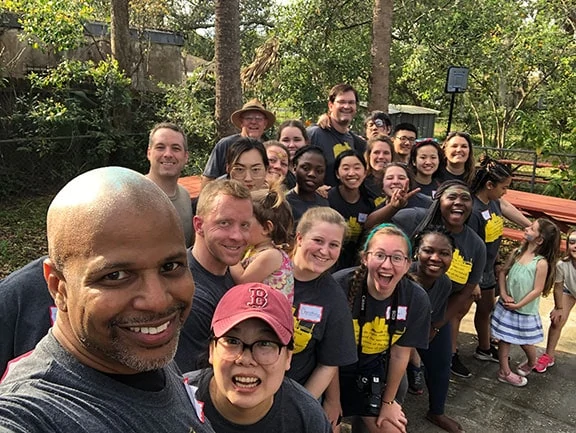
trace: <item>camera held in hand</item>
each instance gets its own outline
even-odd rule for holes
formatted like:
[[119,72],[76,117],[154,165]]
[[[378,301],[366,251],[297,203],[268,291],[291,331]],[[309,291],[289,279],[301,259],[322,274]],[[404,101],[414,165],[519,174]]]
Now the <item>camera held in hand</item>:
[[357,388],[363,397],[363,401],[364,415],[371,416],[379,416],[381,405],[382,384],[379,376],[373,375],[368,376],[358,375],[356,383]]

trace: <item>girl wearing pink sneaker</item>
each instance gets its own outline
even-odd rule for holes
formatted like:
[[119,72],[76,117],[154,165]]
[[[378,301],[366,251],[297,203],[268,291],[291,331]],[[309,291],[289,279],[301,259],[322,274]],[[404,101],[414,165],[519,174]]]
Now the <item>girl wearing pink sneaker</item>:
[[574,229],[568,233],[566,241],[566,256],[557,262],[556,269],[556,275],[554,287],[554,308],[550,313],[551,323],[545,353],[540,356],[537,361],[534,370],[540,373],[544,373],[548,368],[554,365],[555,361],[554,357],[556,348],[563,328],[567,321],[571,311],[576,302],[576,230]]
[[[539,314],[539,297],[549,293],[555,280],[556,268],[552,264],[556,263],[559,253],[560,233],[555,224],[544,218],[539,218],[525,229],[524,240],[520,248],[513,252],[499,276],[500,299],[496,305],[491,321],[492,335],[499,340],[499,368],[498,381],[519,387],[527,385],[526,377],[536,365],[536,349],[533,345],[543,340],[542,324]],[[517,374],[512,372],[509,365],[510,344],[519,344],[528,358],[518,366]]]

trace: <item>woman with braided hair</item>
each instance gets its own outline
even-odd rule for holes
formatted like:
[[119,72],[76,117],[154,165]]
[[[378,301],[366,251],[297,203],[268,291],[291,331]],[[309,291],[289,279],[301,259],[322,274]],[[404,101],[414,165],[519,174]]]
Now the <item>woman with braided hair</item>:
[[451,266],[446,273],[452,282],[452,293],[449,299],[445,320],[450,320],[452,325],[452,373],[461,377],[471,377],[471,371],[460,361],[457,349],[457,339],[460,322],[464,316],[462,312],[468,304],[480,296],[479,284],[484,270],[486,259],[486,248],[481,238],[466,223],[471,214],[473,205],[472,195],[467,184],[458,180],[451,180],[443,183],[438,188],[431,206],[427,211],[416,208],[401,210],[393,217],[392,221],[402,227],[406,233],[415,234],[432,225],[442,225],[451,233],[456,243]]
[[416,349],[425,368],[425,382],[428,389],[429,408],[425,418],[431,422],[449,433],[459,433],[463,431],[462,426],[455,420],[445,415],[444,410],[449,388],[451,357],[451,323],[444,320],[452,284],[445,272],[451,267],[453,253],[455,249],[454,240],[444,226],[431,226],[416,235],[414,239],[415,255],[416,260],[410,270],[410,276],[427,292],[431,306],[431,321],[429,343],[428,349]]
[[478,346],[475,351],[474,356],[477,360],[498,362],[498,349],[491,344],[490,319],[495,302],[495,290],[497,286],[497,277],[494,270],[497,259],[504,227],[504,216],[502,211],[500,199],[504,196],[512,181],[512,174],[509,168],[485,155],[481,160],[481,164],[471,184],[471,191],[473,195],[473,210],[468,224],[485,242],[487,254],[486,263],[480,283],[481,297],[477,301],[474,323],[478,337]]
[[407,420],[401,406],[405,394],[399,391],[412,348],[427,348],[430,323],[430,303],[425,291],[406,276],[411,264],[412,248],[408,237],[398,228],[391,224],[381,224],[373,229],[368,235],[361,253],[361,263],[360,267],[341,270],[333,275],[348,295],[356,338],[358,357],[358,363],[339,368],[340,395],[343,416],[353,416],[353,432],[406,432]]

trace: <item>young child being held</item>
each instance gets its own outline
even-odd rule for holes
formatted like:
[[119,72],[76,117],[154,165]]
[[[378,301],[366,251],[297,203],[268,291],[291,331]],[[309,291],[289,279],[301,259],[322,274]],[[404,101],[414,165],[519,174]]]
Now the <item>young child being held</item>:
[[260,190],[252,192],[253,206],[253,218],[250,230],[250,236],[249,247],[240,263],[230,268],[232,276],[236,284],[251,282],[261,282],[282,292],[292,304],[294,292],[293,264],[287,252],[290,250],[291,241],[290,237],[293,229],[293,218],[290,206],[285,199],[281,186],[277,185],[268,190]]
[[[555,224],[544,218],[539,218],[526,228],[521,247],[512,253],[505,267],[499,276],[500,299],[495,308],[491,324],[493,336],[499,340],[499,368],[498,381],[520,387],[528,383],[526,377],[536,365],[536,350],[534,344],[543,340],[542,324],[539,314],[539,297],[550,292],[555,278],[556,270],[555,264],[559,255],[560,233]],[[528,358],[518,366],[517,375],[511,371],[508,358],[511,344],[519,344]]]
[[555,364],[554,356],[556,347],[560,338],[562,330],[567,321],[571,311],[576,302],[576,230],[574,229],[568,233],[566,243],[566,256],[557,262],[556,267],[556,275],[554,287],[554,308],[550,314],[551,323],[547,342],[546,351],[537,360],[534,370],[540,373],[544,373],[547,369]]

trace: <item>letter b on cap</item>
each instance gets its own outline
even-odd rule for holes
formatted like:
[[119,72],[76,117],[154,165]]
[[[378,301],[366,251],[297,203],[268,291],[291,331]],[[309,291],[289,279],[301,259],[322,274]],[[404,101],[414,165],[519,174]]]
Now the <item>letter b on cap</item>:
[[268,302],[268,293],[264,290],[260,288],[249,288],[250,294],[250,299],[247,304],[250,308],[261,308],[259,309],[265,308]]

